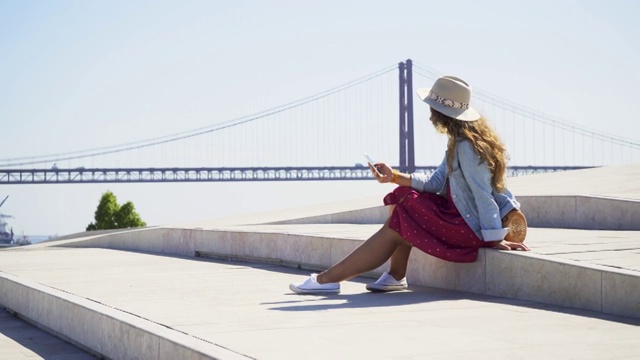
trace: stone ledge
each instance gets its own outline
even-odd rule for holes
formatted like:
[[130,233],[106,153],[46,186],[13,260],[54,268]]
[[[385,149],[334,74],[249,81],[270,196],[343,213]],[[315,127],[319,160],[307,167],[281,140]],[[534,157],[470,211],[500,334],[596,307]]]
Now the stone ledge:
[[573,195],[569,196],[554,195],[556,196],[517,196],[522,205],[522,211],[526,214],[529,225],[533,227],[540,227],[563,228],[593,230],[640,230],[640,201],[628,199]]
[[[410,284],[463,291],[595,311],[609,314],[640,318],[640,273],[529,253],[505,252],[481,249],[477,261],[470,264],[461,264],[446,262],[417,251],[412,252],[407,275]],[[208,256],[250,261],[260,261],[311,270],[325,269],[336,263],[352,251],[380,225],[358,225],[336,224],[321,226],[309,226],[306,231],[299,226],[275,225],[264,225],[223,228],[215,230],[158,228],[145,231],[136,231],[101,236],[74,242],[66,242],[64,246],[75,247],[95,247],[186,256]],[[386,268],[386,264],[367,275],[376,277]],[[361,231],[347,234],[347,230],[359,227]]]
[[5,273],[0,272],[0,304],[11,312],[39,327],[96,355],[112,359],[143,359],[154,353],[153,358],[180,359],[251,359],[248,357],[144,319],[92,301]]
[[[600,230],[640,230],[640,200],[594,196],[570,195],[542,195],[530,196],[524,195],[517,197],[527,218],[529,225],[533,227],[539,227]],[[258,214],[211,222],[214,226],[265,224],[383,224],[388,216],[388,207],[380,205],[382,199],[374,198],[364,198],[359,200],[355,200],[350,204],[342,204],[334,208],[327,206],[321,206],[299,209],[283,210],[269,214]]]

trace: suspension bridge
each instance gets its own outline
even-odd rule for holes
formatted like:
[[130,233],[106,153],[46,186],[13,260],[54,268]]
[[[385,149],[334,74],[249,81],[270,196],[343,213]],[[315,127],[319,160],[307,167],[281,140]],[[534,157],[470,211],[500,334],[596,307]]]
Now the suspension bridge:
[[[0,159],[0,184],[120,183],[133,182],[290,181],[319,180],[360,180],[373,178],[362,155],[366,152],[405,172],[432,172],[440,162],[444,153],[446,138],[436,133],[428,120],[428,106],[414,106],[414,83],[429,87],[440,74],[426,66],[407,60],[319,93],[250,115],[171,135],[93,149]],[[501,136],[510,152],[508,176],[640,162],[640,142],[601,133],[570,122],[564,121],[487,93],[475,87],[472,105],[486,117]]]

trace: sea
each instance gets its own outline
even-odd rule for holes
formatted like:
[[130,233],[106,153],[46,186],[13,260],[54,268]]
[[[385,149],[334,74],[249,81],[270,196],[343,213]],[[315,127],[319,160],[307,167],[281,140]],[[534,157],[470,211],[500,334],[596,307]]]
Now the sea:
[[56,236],[52,236],[34,235],[27,235],[27,236],[31,242],[31,244],[34,244],[42,242],[55,237]]

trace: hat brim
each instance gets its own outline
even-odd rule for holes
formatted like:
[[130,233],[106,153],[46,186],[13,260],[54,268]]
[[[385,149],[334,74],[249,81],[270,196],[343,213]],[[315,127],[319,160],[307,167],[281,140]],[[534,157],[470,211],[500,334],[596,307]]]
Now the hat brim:
[[434,100],[429,98],[431,88],[421,88],[417,89],[417,93],[420,99],[427,104],[437,111],[455,119],[463,121],[474,121],[478,120],[482,117],[476,110],[469,106],[467,109],[460,109],[449,107],[439,103]]

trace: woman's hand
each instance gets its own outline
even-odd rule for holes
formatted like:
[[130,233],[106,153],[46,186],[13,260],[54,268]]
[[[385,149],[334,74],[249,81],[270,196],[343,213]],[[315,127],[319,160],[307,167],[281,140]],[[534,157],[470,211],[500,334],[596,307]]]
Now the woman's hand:
[[492,242],[492,246],[491,247],[498,250],[513,250],[530,251],[530,247],[529,249],[524,243],[511,242],[504,240],[500,240],[502,241],[496,241]]
[[373,165],[369,163],[369,166],[376,179],[379,183],[387,183],[392,182],[393,178],[393,171],[391,167],[385,163],[377,163]]
[[374,176],[379,183],[394,183],[400,186],[411,187],[411,175],[402,173],[394,170],[390,166],[385,163],[376,163],[375,165],[369,164],[369,166],[374,175]]

